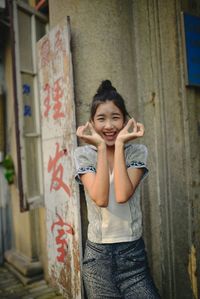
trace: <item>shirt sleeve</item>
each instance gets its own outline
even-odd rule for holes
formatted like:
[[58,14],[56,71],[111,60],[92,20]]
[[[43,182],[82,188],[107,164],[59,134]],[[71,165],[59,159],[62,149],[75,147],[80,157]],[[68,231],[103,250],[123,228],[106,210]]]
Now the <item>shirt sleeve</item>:
[[149,171],[147,167],[147,161],[148,151],[146,146],[142,144],[131,144],[127,147],[126,152],[126,167],[129,168],[142,168],[144,169],[144,173],[142,179],[143,179],[147,176]]
[[80,184],[82,184],[80,177],[81,174],[84,174],[90,172],[96,173],[96,152],[88,146],[81,146],[77,148],[76,147],[74,154],[75,166],[76,170],[75,175],[75,180]]

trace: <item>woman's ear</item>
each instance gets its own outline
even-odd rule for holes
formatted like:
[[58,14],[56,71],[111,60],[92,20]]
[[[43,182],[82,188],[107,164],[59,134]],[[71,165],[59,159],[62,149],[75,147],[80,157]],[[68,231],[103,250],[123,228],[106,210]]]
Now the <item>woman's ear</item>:
[[124,121],[123,128],[127,125],[128,120],[127,117]]

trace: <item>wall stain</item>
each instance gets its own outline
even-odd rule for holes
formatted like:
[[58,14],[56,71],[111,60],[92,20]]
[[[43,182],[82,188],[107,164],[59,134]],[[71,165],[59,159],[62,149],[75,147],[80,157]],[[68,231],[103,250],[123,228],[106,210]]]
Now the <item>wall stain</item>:
[[145,104],[145,105],[152,104],[153,107],[155,107],[156,102],[155,104],[156,98],[156,93],[153,91],[150,96],[150,98]]
[[196,250],[193,244],[191,247],[191,250],[189,254],[188,270],[189,278],[190,276],[191,285],[193,293],[195,299],[198,299],[198,295],[197,278],[197,267],[196,254]]

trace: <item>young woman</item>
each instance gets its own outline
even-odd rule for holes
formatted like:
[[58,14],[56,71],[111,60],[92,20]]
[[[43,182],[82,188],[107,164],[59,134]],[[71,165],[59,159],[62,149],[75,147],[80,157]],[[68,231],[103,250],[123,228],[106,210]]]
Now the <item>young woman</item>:
[[83,263],[83,278],[88,299],[135,298],[141,299],[152,298],[160,298],[149,272],[144,243],[142,237],[142,217],[140,205],[140,196],[139,185],[148,172],[146,167],[147,149],[143,144],[129,143],[131,141],[144,135],[144,125],[137,122],[132,118],[127,121],[128,114],[123,99],[113,86],[109,80],[105,80],[101,84],[92,100],[90,122],[77,128],[77,136],[89,145],[78,147],[75,151],[75,160],[77,172],[76,179],[84,185],[88,212],[88,236]]

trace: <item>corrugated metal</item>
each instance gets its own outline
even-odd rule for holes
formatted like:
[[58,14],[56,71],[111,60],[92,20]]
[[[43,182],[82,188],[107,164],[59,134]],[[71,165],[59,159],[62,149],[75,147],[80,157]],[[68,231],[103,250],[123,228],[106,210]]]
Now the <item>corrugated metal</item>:
[[76,146],[75,121],[72,66],[71,59],[69,25],[66,17],[61,23],[51,30],[49,34],[43,37],[38,43],[39,77],[41,105],[42,137],[44,169],[44,187],[46,212],[48,261],[49,273],[52,283],[58,286],[65,298],[81,298],[81,281],[80,277],[81,243],[80,211],[79,202],[79,192],[74,180],[74,172],[73,151]]

